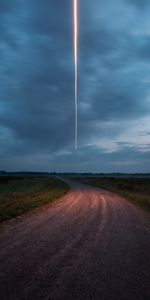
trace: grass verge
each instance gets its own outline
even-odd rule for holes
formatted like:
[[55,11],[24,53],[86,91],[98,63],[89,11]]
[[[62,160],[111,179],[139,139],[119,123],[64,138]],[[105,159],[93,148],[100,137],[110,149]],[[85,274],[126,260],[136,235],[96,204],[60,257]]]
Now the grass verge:
[[77,177],[76,179],[83,183],[89,184],[100,188],[103,188],[121,196],[122,196],[133,203],[138,205],[146,210],[150,212],[150,178],[129,178],[101,177]]
[[48,204],[61,197],[68,192],[69,188],[65,183],[58,179],[49,177],[0,177],[0,222],[7,220],[20,215],[32,209],[45,204]]

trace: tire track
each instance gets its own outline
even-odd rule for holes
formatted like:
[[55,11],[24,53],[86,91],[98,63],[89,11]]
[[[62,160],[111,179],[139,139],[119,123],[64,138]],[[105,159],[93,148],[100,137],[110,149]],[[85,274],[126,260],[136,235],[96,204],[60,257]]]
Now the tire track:
[[0,229],[0,240],[1,244],[0,253],[0,300],[26,300],[30,299],[57,300],[74,300],[79,299],[110,300],[133,300],[135,296],[137,300],[150,300],[150,294],[149,284],[150,280],[150,260],[149,256],[150,248],[150,239],[149,235],[150,223],[149,219],[141,210],[136,208],[123,199],[106,191],[101,190],[77,183],[71,182],[73,189],[64,197],[54,205],[36,211],[16,220],[2,225]]

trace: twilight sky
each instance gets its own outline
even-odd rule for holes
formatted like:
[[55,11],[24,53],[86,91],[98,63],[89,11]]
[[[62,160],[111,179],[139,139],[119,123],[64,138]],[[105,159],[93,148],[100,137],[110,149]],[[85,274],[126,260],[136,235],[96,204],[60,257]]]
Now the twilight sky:
[[76,171],[115,172],[150,172],[150,17],[150,0],[79,0],[79,147],[78,151],[74,151],[74,86],[73,45],[72,0],[0,0],[0,169],[11,171],[25,170],[34,171]]

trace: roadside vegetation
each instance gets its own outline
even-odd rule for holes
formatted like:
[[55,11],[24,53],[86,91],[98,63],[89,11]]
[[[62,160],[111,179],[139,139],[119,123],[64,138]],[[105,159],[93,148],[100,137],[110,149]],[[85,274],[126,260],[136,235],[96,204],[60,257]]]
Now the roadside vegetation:
[[133,203],[137,204],[146,210],[150,212],[150,178],[127,178],[107,177],[77,177],[76,179],[83,183],[89,184],[100,188],[103,188],[110,191],[115,193],[129,200]]
[[3,176],[5,177],[0,177],[0,222],[7,220],[20,215],[36,207],[54,202],[57,199],[63,196],[70,189],[65,183],[58,179],[50,177],[7,177]]

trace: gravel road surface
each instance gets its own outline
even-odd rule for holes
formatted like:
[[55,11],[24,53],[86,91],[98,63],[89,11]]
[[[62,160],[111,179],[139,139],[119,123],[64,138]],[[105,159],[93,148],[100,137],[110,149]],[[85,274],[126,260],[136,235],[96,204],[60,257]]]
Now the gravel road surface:
[[0,300],[12,300],[16,299],[23,300],[78,300],[82,299],[101,300],[150,300],[150,220],[149,215],[120,197],[103,190],[70,181],[66,181],[71,185],[71,191],[52,206],[46,206],[35,210],[25,215],[7,222],[2,223],[0,227]]

